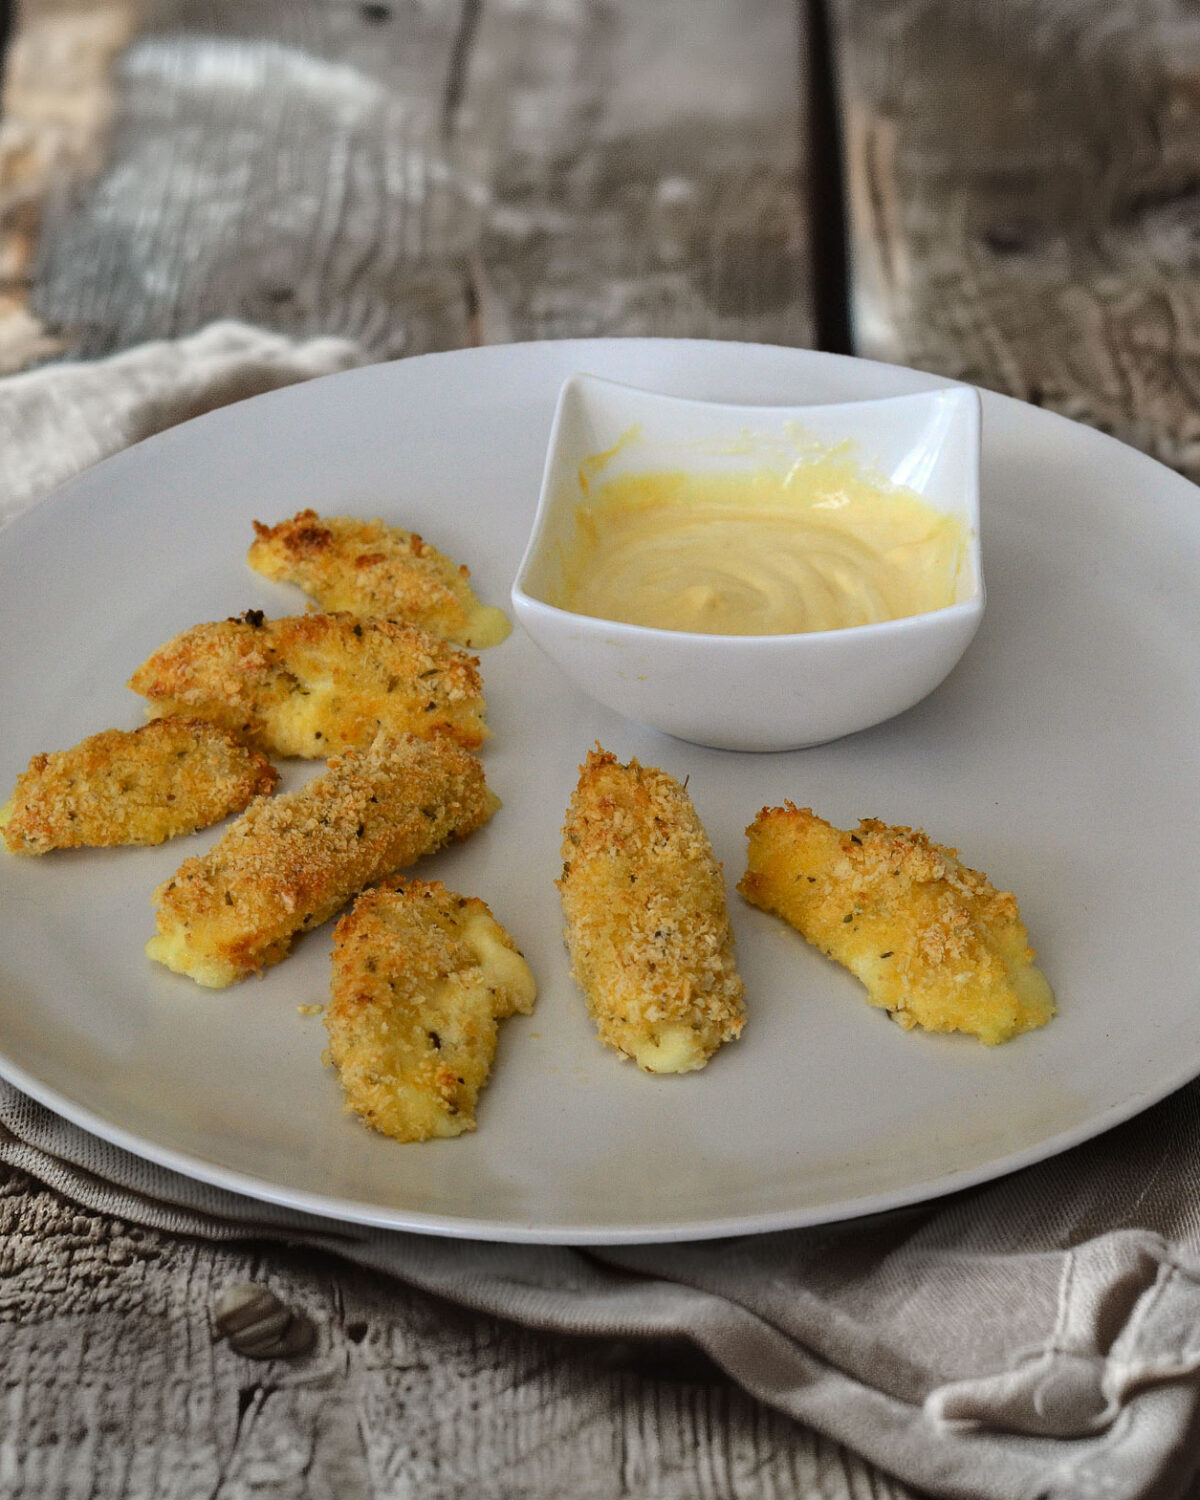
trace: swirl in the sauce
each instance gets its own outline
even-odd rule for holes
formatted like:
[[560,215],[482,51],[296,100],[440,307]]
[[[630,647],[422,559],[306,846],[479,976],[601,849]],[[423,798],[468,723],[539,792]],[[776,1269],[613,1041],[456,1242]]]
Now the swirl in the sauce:
[[579,613],[649,627],[720,634],[776,634],[839,629],[922,613],[952,604],[967,537],[961,520],[937,511],[912,492],[868,477],[841,452],[778,473],[764,470],[746,474],[654,473],[621,475],[591,487],[587,502],[578,509],[575,541],[566,558],[561,592],[554,602]]

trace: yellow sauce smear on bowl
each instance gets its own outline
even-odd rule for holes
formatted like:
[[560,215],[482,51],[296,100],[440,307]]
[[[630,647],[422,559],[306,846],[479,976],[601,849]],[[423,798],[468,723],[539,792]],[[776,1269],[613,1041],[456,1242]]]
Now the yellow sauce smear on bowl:
[[841,629],[918,614],[952,605],[968,539],[961,519],[940,513],[913,492],[867,475],[843,448],[783,471],[629,473],[591,484],[586,470],[579,475],[587,500],[577,508],[575,540],[565,556],[562,587],[551,602],[581,614],[648,627],[730,635],[783,634]]

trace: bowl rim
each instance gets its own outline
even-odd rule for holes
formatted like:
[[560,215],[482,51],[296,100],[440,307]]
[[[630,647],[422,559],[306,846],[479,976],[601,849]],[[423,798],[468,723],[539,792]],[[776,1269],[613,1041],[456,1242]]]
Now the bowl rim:
[[979,390],[972,384],[946,378],[943,384],[920,390],[826,402],[742,402],[676,395],[577,369],[562,380],[556,400],[556,415],[569,390],[576,385],[591,385],[640,397],[656,403],[742,412],[785,413],[819,410],[828,411],[923,403],[942,396],[963,397],[967,404],[978,409],[981,405]]

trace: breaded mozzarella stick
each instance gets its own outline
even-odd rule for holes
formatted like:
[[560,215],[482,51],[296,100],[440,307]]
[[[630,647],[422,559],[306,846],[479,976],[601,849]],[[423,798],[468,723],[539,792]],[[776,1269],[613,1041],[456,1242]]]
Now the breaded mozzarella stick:
[[252,568],[269,578],[298,585],[324,609],[407,621],[473,650],[497,644],[510,633],[510,623],[501,609],[480,604],[470,585],[468,568],[456,565],[417,534],[382,523],[342,517],[323,518],[310,508],[272,527],[254,521],[255,539],[246,558]]
[[208,987],[222,987],[283,959],[297,934],[322,923],[366,886],[432,852],[452,838],[462,838],[485,822],[498,804],[486,787],[482,765],[468,752],[448,742],[380,737],[366,752],[350,752],[330,762],[327,771],[293,793],[254,802],[205,855],[187,860],[155,893],[158,932],[147,943],[148,956]]
[[264,755],[247,747],[232,733],[202,719],[162,718],[132,730],[109,730],[90,736],[72,749],[34,756],[17,781],[13,795],[0,811],[0,827],[9,850],[24,854],[43,854],[54,849],[158,844],[170,838],[202,829],[245,807],[254,796],[273,792],[279,776]]
[[379,1131],[401,1142],[455,1136],[475,1129],[475,1106],[495,1058],[499,1020],[533,1009],[537,989],[526,962],[484,902],[448,891],[442,883],[393,878],[363,894],[335,926],[330,1004],[325,1013],[330,1059],[338,1070],[348,1109]]
[[476,658],[417,627],[381,619],[359,619],[347,614],[314,614],[268,621],[258,610],[240,617],[197,626],[181,633],[152,654],[131,677],[128,686],[148,699],[153,716],[189,712],[234,730],[269,754],[323,759],[347,749],[368,746],[380,730],[393,734],[446,735],[473,750],[486,738],[484,698]]
[[684,788],[665,772],[633,761],[622,766],[610,752],[589,752],[570,805],[563,833],[563,872],[559,882],[573,973],[582,989],[602,1040],[646,1070],[660,1074],[701,1069],[722,1043],[738,1036],[744,1023],[743,984],[736,968],[722,875],[707,836]]
[[748,830],[748,869],[738,889],[754,905],[784,918],[814,945],[855,974],[867,987],[870,1004],[886,1009],[902,1027],[971,1033],[992,1046],[1047,1023],[1055,1013],[1054,994],[1035,961],[1014,895],[996,889],[984,874],[960,864],[955,850],[934,843],[922,831],[865,819],[854,832],[841,832],[808,809],[789,804],[763,809]]

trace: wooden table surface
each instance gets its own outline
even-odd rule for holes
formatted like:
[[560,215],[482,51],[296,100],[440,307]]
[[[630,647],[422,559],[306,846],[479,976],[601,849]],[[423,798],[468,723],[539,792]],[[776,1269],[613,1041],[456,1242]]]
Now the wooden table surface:
[[[0,121],[0,371],[68,353],[95,356],[231,315],[294,334],[349,334],[374,358],[534,337],[642,334],[731,338],[849,350],[969,380],[1096,424],[1195,476],[1200,468],[1200,9],[1183,0],[276,0],[22,0],[11,21]],[[456,1309],[320,1255],[262,1246],[219,1247],[138,1229],[74,1206],[18,1173],[0,1181],[0,1493],[3,1497],[508,1497],[900,1497],[911,1493],[824,1437],[753,1403],[696,1354],[550,1338]],[[266,1282],[319,1328],[316,1352],[298,1360],[254,1363],[212,1338],[212,1304],[228,1284]]]

